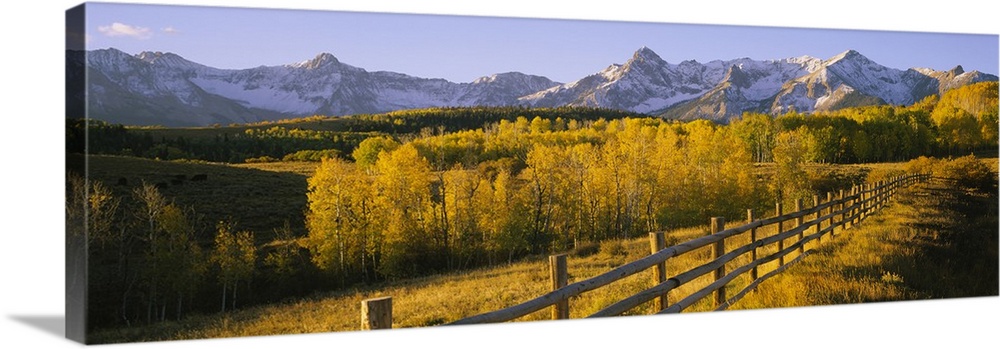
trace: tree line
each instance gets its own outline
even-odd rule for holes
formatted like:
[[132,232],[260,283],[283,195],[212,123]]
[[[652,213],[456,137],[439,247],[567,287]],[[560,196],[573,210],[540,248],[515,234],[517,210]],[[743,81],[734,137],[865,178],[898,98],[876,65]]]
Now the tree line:
[[195,160],[234,163],[270,161],[318,161],[321,156],[339,156],[352,150],[363,140],[381,134],[372,132],[349,132],[314,130],[273,126],[265,129],[249,128],[237,130],[220,130],[209,137],[201,137],[178,135],[156,137],[151,129],[133,129],[117,124],[112,124],[97,120],[67,119],[67,153],[84,153],[85,134],[88,154],[130,156],[166,160]]
[[[350,135],[338,131],[297,129],[282,123],[242,131],[242,136],[208,141],[243,145],[213,151],[322,161],[308,183],[308,212],[291,220],[305,219],[308,235],[296,237],[288,227],[274,227],[274,240],[263,245],[254,242],[254,233],[225,220],[202,225],[195,207],[180,207],[145,182],[126,196],[116,198],[104,184],[72,176],[67,186],[67,226],[86,226],[90,258],[90,326],[130,325],[163,321],[195,311],[226,311],[242,304],[276,299],[315,290],[513,261],[527,255],[567,250],[609,239],[631,238],[652,231],[700,224],[709,216],[741,217],[747,207],[765,211],[777,200],[789,203],[818,193],[805,164],[887,161],[973,150],[996,143],[996,82],[967,86],[911,106],[874,106],[807,115],[792,112],[775,117],[750,113],[724,126],[705,121],[679,122],[655,118],[601,117],[600,109],[584,115],[512,116],[481,107],[483,121],[500,114],[499,120],[474,127],[452,129],[422,127],[409,134],[374,133]],[[67,150],[100,149],[134,154],[163,145],[185,154],[206,140],[151,141],[118,125],[67,120]],[[399,113],[403,121],[379,120],[379,124],[419,125],[421,113]],[[947,173],[984,172],[968,159],[960,165],[949,165]],[[995,185],[995,176],[982,176],[968,185]],[[332,147],[333,135],[343,135],[344,148]],[[911,162],[916,169],[923,163],[950,164],[922,158]],[[460,115],[461,109],[446,109],[442,115]]]
[[[811,163],[849,163],[899,161],[930,154],[945,154],[993,146],[996,142],[996,82],[963,87],[910,106],[869,106],[808,115],[792,112],[775,117],[749,113],[725,126],[703,121],[683,123],[651,118],[581,121],[560,118],[520,117],[478,129],[427,135],[397,141],[389,137],[367,138],[351,154],[354,161],[327,158],[309,181],[308,244],[314,264],[342,279],[371,279],[415,276],[426,272],[509,261],[518,256],[570,249],[582,243],[637,236],[650,231],[695,224],[707,216],[740,216],[746,208],[764,209],[776,200],[790,203],[817,194],[803,165]],[[765,182],[759,179],[753,165],[763,162],[774,163],[774,172]],[[953,124],[963,125],[960,132],[950,131]],[[838,183],[845,188],[854,183]]]
[[[479,130],[424,137],[400,144],[388,139],[366,140],[353,154],[357,162],[326,158],[309,181],[306,245],[315,264],[336,278],[372,280],[413,276],[435,271],[509,262],[521,256],[568,249],[608,239],[623,239],[671,227],[688,226],[714,215],[738,216],[746,209],[772,203],[775,191],[784,192],[789,199],[807,192],[795,189],[802,185],[792,178],[772,188],[758,180],[751,154],[732,129],[704,121],[681,123],[649,118],[630,118],[565,124],[536,117],[531,122],[524,118]],[[801,142],[782,147],[802,148]],[[788,166],[801,167],[802,161]]]
[[343,117],[314,116],[302,118],[222,127],[187,129],[171,129],[169,133],[155,127],[136,128],[95,120],[67,119],[67,152],[83,154],[85,141],[88,153],[97,154],[132,156],[168,160],[182,159],[232,163],[286,161],[319,161],[322,157],[335,156],[345,157],[364,139],[377,136],[391,136],[402,138],[480,128],[504,120],[512,121],[522,115],[579,120],[614,119],[634,115],[623,111],[585,107],[536,108],[519,107],[445,107],[391,112],[380,114],[362,114]]
[[[315,116],[305,118],[214,128],[210,137],[197,136],[176,132],[156,137],[156,129],[142,128],[137,129],[98,121],[70,119],[67,123],[67,147],[70,152],[83,152],[84,131],[89,132],[89,153],[132,156],[170,160],[183,159],[222,162],[318,161],[324,157],[335,156],[350,159],[349,155],[363,140],[371,137],[388,136],[401,140],[487,128],[505,122],[516,122],[518,117],[545,120],[555,129],[566,128],[568,124],[643,116],[622,111],[583,107],[533,108],[522,107],[445,107],[337,117]],[[997,143],[997,82],[984,82],[953,89],[940,96],[933,95],[911,106],[871,106],[808,114],[790,112],[775,116],[748,112],[730,124],[750,147],[755,162],[771,162],[770,151],[779,132],[798,130],[809,145],[809,159],[820,163],[853,163],[903,160],[922,155],[951,155],[992,146]]]
[[729,124],[752,151],[755,162],[769,162],[773,160],[771,151],[780,133],[797,132],[807,147],[806,160],[821,163],[859,163],[907,160],[924,155],[951,156],[981,149],[994,149],[997,143],[998,107],[998,82],[984,82],[950,90],[941,96],[933,95],[911,106],[867,106],[810,114],[791,112],[774,117],[762,114],[749,113]]
[[[67,240],[86,244],[88,272],[87,326],[91,329],[112,326],[132,326],[179,319],[191,312],[231,311],[244,303],[249,304],[296,295],[306,288],[316,288],[319,283],[308,281],[310,268],[287,223],[274,229],[275,241],[259,246],[254,232],[239,228],[235,221],[222,221],[202,225],[202,218],[193,207],[182,207],[166,196],[153,184],[143,183],[132,188],[129,195],[117,197],[107,184],[89,179],[71,171],[67,176],[66,216],[68,233],[75,237]],[[302,277],[293,287],[284,284],[290,279]],[[203,230],[205,225],[214,226],[214,230]],[[66,248],[84,248],[79,245]]]

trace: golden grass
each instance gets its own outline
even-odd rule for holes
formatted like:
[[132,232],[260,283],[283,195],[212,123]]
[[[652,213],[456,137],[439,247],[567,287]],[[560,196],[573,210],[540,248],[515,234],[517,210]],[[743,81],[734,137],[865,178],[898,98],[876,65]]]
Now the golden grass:
[[[996,195],[975,202],[985,207],[977,227],[988,242],[980,253],[970,255],[966,251],[934,250],[949,246],[945,242],[954,240],[962,211],[948,209],[969,194],[950,192],[939,183],[916,191],[904,190],[898,202],[894,202],[856,228],[845,231],[837,230],[837,238],[808,243],[811,254],[785,272],[766,281],[729,309],[746,309],[996,294]],[[120,342],[284,334],[358,330],[360,326],[360,302],[368,297],[393,296],[393,327],[433,326],[522,303],[549,291],[548,262],[542,255],[513,264],[386,283],[369,287],[323,294],[279,304],[256,306],[224,314],[195,315],[178,322],[167,322],[151,326],[100,331],[91,339],[95,342]],[[600,252],[583,256],[571,255],[568,260],[570,283],[589,278],[650,254],[648,239],[642,237],[629,240],[602,243]],[[570,300],[570,318],[584,317],[626,297],[653,286],[652,270],[642,272]],[[670,260],[667,267],[669,277],[707,262],[710,257],[710,247],[704,247]],[[670,292],[668,303],[672,304],[710,283],[711,272]],[[667,241],[685,241],[708,234],[707,219],[705,226],[669,231]],[[964,271],[970,260],[962,260],[943,266],[932,265],[924,259],[939,263],[962,253],[979,258],[992,256],[991,262]],[[730,297],[751,282],[748,272],[726,286]],[[729,249],[749,243],[749,233],[726,240]],[[686,310],[692,312],[712,310],[710,296]],[[542,320],[551,317],[547,308],[516,321]],[[655,311],[650,301],[625,315],[651,314]],[[286,167],[274,167],[258,164],[249,167],[266,171],[297,172]],[[943,287],[933,286],[944,276],[949,276],[959,284]],[[763,275],[779,266],[776,260],[761,266],[758,274]],[[748,253],[728,265],[730,270],[751,260]],[[776,228],[772,226],[757,231],[760,238],[776,234]],[[778,250],[772,245],[758,250],[763,257]],[[745,223],[741,217],[730,220],[729,227]],[[978,275],[992,276],[992,281],[976,282]],[[888,169],[899,169],[899,164],[879,165]],[[786,255],[786,261],[797,257],[798,252]],[[761,218],[773,216],[773,212],[766,212]],[[929,190],[948,192],[929,194]]]
[[861,225],[816,248],[813,253],[796,266],[760,285],[757,290],[730,308],[747,309],[943,298],[997,295],[997,199],[995,193],[988,195],[960,191],[945,187],[943,182],[935,181],[906,192],[877,215],[872,216]]
[[[394,327],[413,327],[439,325],[470,316],[511,306],[531,299],[549,291],[549,275],[547,259],[537,257],[509,265],[387,283],[378,287],[322,294],[286,303],[252,307],[225,314],[195,315],[176,323],[172,321],[150,326],[100,331],[92,338],[96,342],[140,341],[282,334],[355,330],[360,328],[360,303],[363,299],[384,296],[393,296]],[[591,277],[649,254],[648,240],[639,238],[620,242],[622,247],[619,254],[597,253],[584,257],[570,257],[568,263],[571,283]],[[583,317],[627,296],[652,286],[651,272],[643,272],[571,300],[571,318]],[[707,259],[707,250],[689,253],[683,263],[671,264],[670,271],[696,264],[695,259]],[[673,236],[682,241],[705,234],[704,227],[669,232]],[[550,315],[547,308],[518,320],[525,321],[548,319]],[[651,306],[632,313],[649,313]]]
[[[152,326],[103,331],[95,334],[95,342],[108,342],[225,337],[356,330],[360,327],[360,303],[363,299],[392,295],[394,327],[414,327],[438,325],[521,303],[548,292],[550,283],[547,259],[535,257],[529,260],[509,265],[387,283],[378,287],[323,294],[287,303],[253,307],[222,315],[214,314],[193,316],[180,322],[168,322]],[[650,254],[648,238],[602,242],[602,251],[583,257],[572,256],[568,259],[569,283],[581,281]],[[631,295],[653,286],[652,273],[649,269],[570,300],[570,318],[582,318]],[[703,247],[668,261],[668,277],[708,262],[711,255],[710,247]],[[671,304],[709,284],[712,277],[710,273],[671,291],[668,297]],[[685,241],[708,234],[708,225],[702,227],[675,230],[668,232],[668,241]],[[549,309],[544,309],[515,321],[529,321],[550,319]],[[744,275],[726,287],[733,294],[750,282],[749,275]],[[651,301],[624,314],[635,315],[655,313]],[[712,309],[710,299],[705,298],[685,311],[707,311]],[[749,243],[749,233],[726,240],[730,247]],[[771,236],[777,229],[771,227],[759,231],[759,237]],[[777,268],[777,261],[761,267],[761,274]],[[746,253],[733,264],[746,264],[751,258]],[[760,249],[760,256],[776,251],[776,246]],[[738,221],[726,225],[732,226],[746,222]]]
[[313,175],[320,164],[320,162],[310,162],[300,161],[286,162],[282,161],[280,162],[258,163],[248,163],[230,164],[230,166],[240,168],[254,169],[273,172],[286,173],[293,173],[309,177]]
[[[288,221],[296,236],[306,235],[302,212],[307,209],[307,176],[292,170],[308,167],[297,163],[280,163],[287,167],[257,168],[250,166],[233,166],[217,163],[193,163],[155,160],[118,156],[90,155],[86,156],[70,154],[67,161],[82,163],[86,158],[89,179],[101,182],[108,186],[116,197],[130,201],[133,189],[140,186],[144,182],[163,186],[158,191],[184,209],[193,209],[201,218],[198,231],[214,231],[215,224],[224,220],[238,223],[238,229],[254,231],[258,245],[271,242],[273,229],[281,227]],[[193,177],[200,174],[206,175],[207,179],[203,181],[192,181]],[[210,243],[212,235],[198,237]],[[125,180],[128,184],[118,185],[120,180]],[[178,180],[176,176],[183,176],[183,180]]]

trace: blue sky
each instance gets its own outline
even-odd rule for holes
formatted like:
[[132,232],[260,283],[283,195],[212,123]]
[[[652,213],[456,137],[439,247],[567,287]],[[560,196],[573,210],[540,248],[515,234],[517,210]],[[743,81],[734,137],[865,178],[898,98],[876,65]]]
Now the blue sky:
[[511,71],[542,75],[561,82],[569,82],[598,71],[613,63],[624,63],[638,47],[647,46],[671,63],[692,59],[702,62],[731,58],[775,59],[806,55],[825,59],[849,49],[855,49],[875,61],[894,68],[926,67],[944,71],[960,64],[968,71],[977,70],[997,74],[999,38],[995,35],[811,29],[572,20],[543,20],[539,19],[317,11],[168,6],[91,3],[87,9],[87,49],[112,47],[134,54],[144,51],[173,52],[193,61],[219,68],[246,68],[264,65],[280,65],[309,59],[321,52],[330,52],[343,62],[372,71],[387,70],[418,76],[464,82],[489,74]]

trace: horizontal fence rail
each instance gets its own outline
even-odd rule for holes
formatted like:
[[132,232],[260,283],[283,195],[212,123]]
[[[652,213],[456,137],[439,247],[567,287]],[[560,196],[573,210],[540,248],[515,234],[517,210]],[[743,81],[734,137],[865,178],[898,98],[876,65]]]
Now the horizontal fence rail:
[[[811,207],[804,208],[799,200],[795,212],[783,213],[781,204],[776,205],[775,216],[756,220],[752,210],[748,210],[748,223],[726,229],[724,217],[712,217],[711,234],[663,248],[663,232],[650,233],[651,254],[591,278],[567,285],[565,255],[552,256],[551,270],[553,290],[536,298],[506,308],[461,319],[446,325],[489,323],[510,321],[551,307],[554,319],[568,318],[571,298],[596,289],[652,268],[655,285],[610,305],[586,317],[600,317],[617,316],[653,300],[657,313],[678,313],[714,293],[713,309],[722,311],[738,301],[762,282],[801,260],[810,253],[804,246],[811,241],[821,241],[826,234],[833,238],[837,232],[852,228],[886,204],[899,189],[928,180],[930,176],[923,174],[913,174],[853,187],[849,190],[840,190],[838,194],[827,193],[825,203],[814,195]],[[710,261],[670,277],[666,276],[666,266],[670,259],[707,246],[712,246],[712,256]],[[714,276],[711,283],[673,304],[667,304],[667,293],[711,272]],[[726,285],[749,271],[752,282],[731,296],[727,296]],[[750,243],[734,247],[727,251],[726,240],[750,232]],[[777,269],[758,276],[758,266],[779,260]],[[773,235],[761,238],[758,229],[776,225],[778,231]],[[761,248],[777,244],[777,251],[763,256],[757,256]],[[738,258],[750,253],[750,262],[739,266],[730,265]],[[786,257],[794,252],[796,257],[786,262]]]

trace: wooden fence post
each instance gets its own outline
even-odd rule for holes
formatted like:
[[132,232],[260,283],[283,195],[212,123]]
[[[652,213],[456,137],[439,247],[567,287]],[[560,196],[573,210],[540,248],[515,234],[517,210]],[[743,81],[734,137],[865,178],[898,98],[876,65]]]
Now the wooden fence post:
[[[748,224],[755,222],[754,209],[747,209],[747,216]],[[750,231],[751,244],[756,244],[757,240],[757,229],[753,227]],[[751,282],[757,280],[759,276],[758,271],[758,266],[754,266],[751,271]],[[756,246],[751,251],[751,264],[756,263],[758,256],[758,251]]]
[[872,200],[869,206],[868,215],[869,216],[878,208],[879,204],[879,185],[880,181],[876,181],[876,182],[871,184],[871,191],[870,196]]
[[879,208],[880,204],[880,187],[881,181],[877,181],[871,184],[872,188],[871,196],[873,200],[872,201],[869,212],[873,212]]
[[[776,202],[776,217],[779,217],[783,215],[783,209],[781,201]],[[783,231],[783,221],[778,221],[776,227],[777,225],[777,235],[780,235]],[[784,250],[784,239],[779,239],[778,244],[778,250],[779,252]],[[779,267],[785,264],[784,254],[779,257]]]
[[[803,209],[802,205],[803,201],[801,198],[796,200],[796,205],[795,212],[800,213]],[[804,216],[799,216],[796,220],[796,224],[795,228],[798,228],[802,226],[804,222]],[[798,233],[798,241],[801,242],[804,237],[804,230]],[[798,249],[800,256],[804,251],[804,244],[800,244]]]
[[856,215],[857,209],[856,204],[857,206],[858,198],[860,197],[858,187],[857,185],[853,185],[851,191],[851,202],[849,207],[850,225],[852,229],[856,223],[857,219]]
[[361,330],[392,329],[392,297],[381,297],[379,298],[366,299],[361,302]]
[[880,206],[884,207],[887,203],[889,196],[889,190],[890,182],[886,181],[883,181],[881,193],[882,199],[882,203],[884,203]]
[[879,181],[874,185],[876,185],[875,194],[874,192],[875,198],[874,210],[882,209],[884,202],[884,191],[885,181]]
[[865,199],[867,194],[865,190],[867,188],[867,184],[863,184],[859,186],[858,191],[859,192],[858,197],[859,202],[858,207],[857,218],[854,224],[859,224],[863,221],[864,217],[865,207],[866,204]]
[[[847,207],[845,212],[848,218],[852,216],[851,208],[850,207],[852,206],[853,198],[851,199],[845,200],[845,204]],[[849,228],[849,225],[853,225],[853,219],[847,219],[845,221],[845,229]],[[852,186],[851,190],[848,191],[848,197],[852,197],[854,193],[854,187]]]
[[884,191],[885,191],[886,198],[888,198],[892,196],[892,192],[895,184],[895,177],[892,177],[886,182]]
[[840,202],[838,206],[838,212],[840,212],[840,223],[842,231],[846,229],[846,220],[845,222],[846,214],[844,211],[846,205],[845,204],[846,198],[844,189],[840,189],[839,194],[838,201]]
[[857,219],[855,224],[859,224],[863,221],[864,217],[864,208],[867,203],[865,202],[867,194],[866,192],[867,184],[861,184],[858,189],[858,195],[859,203],[857,206]]
[[887,202],[887,200],[889,196],[889,188],[891,184],[887,181],[883,181],[882,184],[882,188],[880,192],[882,197],[882,202],[884,203],[880,206],[884,207]]
[[868,215],[871,204],[870,200],[872,196],[871,190],[873,185],[865,183],[863,191],[863,198],[862,209],[861,220],[863,221]]
[[887,203],[890,198],[892,197],[893,193],[893,187],[896,183],[894,182],[887,181],[884,185],[885,186],[884,191],[885,202]]
[[866,212],[865,216],[866,218],[871,215],[871,214],[878,202],[877,195],[877,182],[869,184],[869,192],[868,197],[870,200]]
[[[549,255],[550,268],[551,286],[552,292],[567,285],[568,279],[567,254]],[[569,303],[568,299],[559,302],[552,306],[552,319],[569,319]]]
[[830,205],[828,211],[828,213],[830,216],[828,223],[828,228],[830,228],[830,234],[832,239],[835,230],[834,223],[834,213],[833,196],[833,192],[827,192],[826,202]]
[[[718,233],[724,230],[725,221],[725,217],[711,217],[711,230],[713,235]],[[720,239],[714,246],[712,260],[714,260],[725,254],[725,239]],[[714,308],[726,302],[726,291],[724,286],[716,290],[716,295],[713,307]],[[715,270],[714,276],[714,280],[717,281],[721,279],[725,276],[725,263]]]
[[[816,220],[815,233],[817,233],[818,234],[821,229],[822,222],[818,221],[818,219],[821,215],[821,210],[817,210],[816,214],[815,212],[814,220]],[[813,202],[813,208],[819,206],[819,196],[815,194],[812,196]],[[822,236],[818,236],[817,243],[822,243]]]
[[[663,232],[649,233],[651,253],[654,254],[665,248],[665,238]],[[654,285],[658,285],[666,281],[666,261],[654,265]],[[667,294],[663,294],[655,299],[655,308],[657,312],[666,309],[668,304],[668,299]]]

